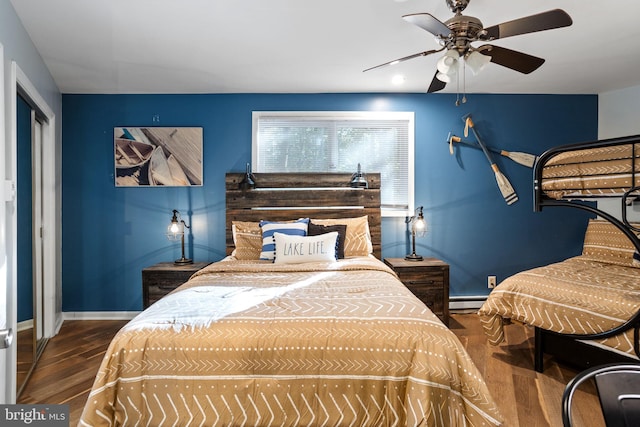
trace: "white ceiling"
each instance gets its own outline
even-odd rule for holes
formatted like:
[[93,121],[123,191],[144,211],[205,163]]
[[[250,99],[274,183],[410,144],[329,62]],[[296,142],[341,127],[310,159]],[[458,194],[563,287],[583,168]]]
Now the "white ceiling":
[[[431,34],[401,19],[404,14],[427,12],[444,21],[453,16],[443,0],[56,0],[10,0],[58,85],[62,93],[318,93],[341,92],[425,92],[433,76],[439,54],[419,58],[364,73],[364,69],[398,58],[439,47]],[[575,21],[570,27],[512,37],[492,43],[547,59],[545,64],[531,74],[525,75],[491,63],[478,76],[466,75],[466,91],[470,93],[522,93],[593,94],[640,85],[640,2],[635,0],[472,0],[464,13],[479,18],[485,27],[556,8],[564,9]],[[403,86],[393,86],[390,79],[397,74],[405,75]],[[456,92],[455,84],[449,84],[443,92]]]

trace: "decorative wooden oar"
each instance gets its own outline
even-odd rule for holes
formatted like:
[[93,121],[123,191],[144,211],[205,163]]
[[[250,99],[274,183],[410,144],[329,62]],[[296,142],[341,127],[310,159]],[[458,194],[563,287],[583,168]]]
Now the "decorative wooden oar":
[[[528,153],[520,152],[512,152],[491,147],[487,147],[489,151],[499,154],[512,160],[517,163],[527,167],[532,168],[535,163],[537,156]],[[450,147],[450,153],[453,154],[453,143],[456,143],[471,147],[476,149],[481,150],[480,146],[471,142],[463,141],[461,137],[449,133],[447,141]]]
[[514,203],[519,199],[514,189],[504,174],[499,169],[497,165],[491,156],[488,150],[476,131],[470,113],[462,118],[465,123],[465,136],[468,136],[468,130],[470,127],[478,143],[482,149],[494,172],[497,184],[505,201],[509,205]]

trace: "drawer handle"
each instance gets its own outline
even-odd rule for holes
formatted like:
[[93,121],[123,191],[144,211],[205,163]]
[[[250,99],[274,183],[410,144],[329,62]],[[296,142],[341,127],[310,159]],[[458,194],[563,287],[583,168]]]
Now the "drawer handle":
[[408,283],[413,285],[414,284],[423,283],[428,284],[432,284],[436,283],[432,280],[424,281],[417,281],[412,280],[408,281]]
[[158,289],[163,290],[173,290],[177,287],[176,286],[168,285],[160,285],[159,284]]

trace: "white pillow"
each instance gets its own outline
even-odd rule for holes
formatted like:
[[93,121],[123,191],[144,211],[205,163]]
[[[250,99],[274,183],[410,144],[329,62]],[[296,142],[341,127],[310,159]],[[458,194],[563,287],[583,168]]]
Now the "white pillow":
[[338,232],[333,232],[312,236],[298,236],[274,232],[275,246],[275,263],[288,264],[293,264],[318,261],[336,261]]

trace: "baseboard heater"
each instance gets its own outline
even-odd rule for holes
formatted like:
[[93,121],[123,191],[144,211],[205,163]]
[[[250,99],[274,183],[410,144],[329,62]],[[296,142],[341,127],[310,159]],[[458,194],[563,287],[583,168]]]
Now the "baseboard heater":
[[452,310],[477,309],[479,309],[486,300],[487,296],[482,295],[480,296],[468,296],[450,297],[449,302],[449,309]]

